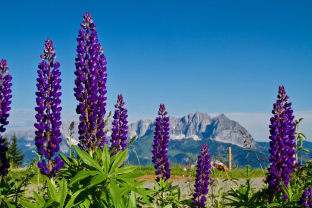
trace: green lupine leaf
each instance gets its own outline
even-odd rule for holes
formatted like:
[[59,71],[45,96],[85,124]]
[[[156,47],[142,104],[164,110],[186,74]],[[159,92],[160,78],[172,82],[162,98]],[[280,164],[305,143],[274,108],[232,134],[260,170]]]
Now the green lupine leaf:
[[297,202],[295,201],[297,201],[301,198],[302,194],[303,193],[297,193],[293,195],[292,200],[293,201]]
[[132,208],[136,208],[136,204],[137,206],[136,201],[136,197],[135,192],[131,191],[129,199],[129,206],[127,207]]
[[78,171],[78,175],[77,173],[73,179],[72,178],[69,184],[69,186],[70,186],[92,175],[102,174],[100,173],[102,172],[96,171],[80,171],[79,173]]
[[82,203],[82,200],[78,201],[80,200],[75,201],[76,197],[81,193],[79,192],[85,191],[85,189],[80,189],[82,190],[79,190],[73,194],[73,195],[67,204],[65,208],[70,208],[80,203],[81,201]]
[[62,180],[59,187],[58,192],[58,200],[60,204],[60,207],[63,207],[64,205],[67,194],[67,183],[65,179],[66,178],[62,178]]
[[96,148],[95,150],[96,154],[96,158],[99,160],[98,163],[100,163],[101,158],[102,160],[102,150],[101,152],[100,148]]
[[86,152],[82,150],[81,150],[76,146],[74,146],[75,149],[77,153],[83,162],[88,165],[93,167],[102,172],[103,172],[101,166],[99,166],[99,164]]
[[[4,199],[6,203],[6,205],[10,208],[16,208],[16,207],[13,203],[15,202],[13,202],[9,199],[6,197],[4,197]],[[12,204],[11,205],[11,203],[12,203]]]
[[125,166],[121,168],[119,168],[115,171],[113,175],[122,174],[128,173],[133,171],[138,167],[133,165],[127,165],[129,166]]
[[273,204],[269,204],[268,207],[268,208],[278,206],[281,204],[277,203],[271,203]]
[[44,205],[46,202],[42,196],[37,193],[38,192],[33,191],[34,196],[37,202],[42,206],[44,206]]
[[70,164],[70,162],[67,157],[60,153],[59,154],[60,156],[63,161],[68,165]]
[[116,158],[112,164],[111,165],[110,170],[109,168],[109,173],[112,173],[123,164],[126,158],[128,151],[128,149],[126,149],[126,150],[122,152],[122,151],[117,152],[116,156],[115,154]]
[[107,175],[105,173],[101,173],[101,174],[94,176],[91,180],[89,186],[88,184],[88,188],[89,188],[102,182],[107,178]]
[[303,138],[306,139],[306,137],[303,133],[299,133],[298,136],[299,138]]
[[108,173],[109,171],[110,159],[110,155],[106,144],[105,143],[102,155],[102,161],[103,167],[105,172]]
[[50,180],[46,180],[48,181],[48,193],[50,200],[53,199],[51,200],[57,201],[58,199],[55,187],[51,182]]
[[306,149],[301,148],[297,149],[305,152],[310,153],[310,151]]
[[127,174],[114,176],[114,178],[123,179],[133,179],[141,177],[145,175],[144,173],[129,173]]
[[114,207],[118,207],[118,204],[121,204],[121,199],[118,188],[117,184],[112,180],[110,182],[110,193],[112,198],[113,204],[116,206]]
[[34,203],[29,202],[27,201],[19,200],[18,202],[22,205],[27,208],[41,208],[43,207]]

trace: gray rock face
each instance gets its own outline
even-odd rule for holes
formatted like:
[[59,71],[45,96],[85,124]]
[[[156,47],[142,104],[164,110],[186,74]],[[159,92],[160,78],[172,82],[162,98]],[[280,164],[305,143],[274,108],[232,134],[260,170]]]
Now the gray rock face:
[[[193,138],[195,140],[204,140],[209,139],[227,143],[231,143],[240,146],[244,146],[244,139],[238,130],[245,130],[238,122],[230,120],[223,113],[213,118],[211,118],[208,114],[196,112],[195,114],[188,114],[181,118],[169,116],[170,130],[170,139],[175,140],[180,140],[189,138]],[[140,120],[136,122],[129,124],[128,133],[129,138],[137,134],[138,140],[151,133],[154,132],[155,126],[155,121],[147,120]],[[10,139],[15,131],[19,146],[24,150],[36,150],[36,147],[34,143],[35,133],[35,129],[28,130],[8,131],[6,134]],[[70,133],[69,128],[71,121],[63,121],[61,127],[61,136],[63,140],[60,146],[60,153],[67,153],[69,149],[69,142],[67,139]],[[75,122],[72,144],[74,145],[78,145],[78,121]],[[111,129],[112,127],[111,122],[105,129]],[[110,132],[106,135],[110,137]]]
[[[183,139],[192,138],[195,140],[204,140],[209,139],[219,141],[221,142],[234,144],[243,147],[244,145],[244,139],[241,134],[239,130],[247,131],[239,123],[228,118],[223,114],[221,114],[213,118],[211,118],[207,113],[200,113],[198,112],[194,114],[188,114],[181,118],[172,117],[172,116],[169,117],[170,129],[170,139],[175,140],[179,140]],[[129,127],[128,136],[131,137],[137,135],[139,139],[150,133],[154,131],[155,125],[155,121],[153,122],[149,120],[141,120],[137,122],[130,124]]]

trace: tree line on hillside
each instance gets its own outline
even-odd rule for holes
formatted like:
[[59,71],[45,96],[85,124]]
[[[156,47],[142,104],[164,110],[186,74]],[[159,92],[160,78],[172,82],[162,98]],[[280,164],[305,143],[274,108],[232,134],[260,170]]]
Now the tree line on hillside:
[[15,134],[16,133],[14,133],[11,139],[12,142],[10,142],[7,135],[5,137],[5,147],[9,148],[8,149],[7,153],[6,151],[6,156],[9,162],[11,168],[16,169],[14,168],[18,168],[23,164],[25,156],[26,155],[22,154],[23,150],[17,148],[17,138]]

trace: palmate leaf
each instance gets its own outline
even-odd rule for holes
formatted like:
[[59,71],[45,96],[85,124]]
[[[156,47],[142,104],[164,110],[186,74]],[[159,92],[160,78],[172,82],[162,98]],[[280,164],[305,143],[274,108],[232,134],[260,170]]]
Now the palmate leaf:
[[4,199],[6,203],[6,205],[10,208],[16,208],[16,207],[13,203],[15,202],[13,202],[9,199],[6,197],[4,197]]
[[113,172],[123,164],[126,158],[128,151],[128,149],[126,149],[126,150],[122,152],[122,151],[117,152],[117,153],[118,154],[114,155],[115,159],[111,165],[110,164],[109,174],[113,173]]
[[138,166],[129,165],[127,166],[125,166],[121,168],[118,168],[113,174],[113,175],[122,174],[128,173],[134,171],[137,167]]
[[64,205],[67,194],[67,183],[65,179],[66,178],[62,178],[62,180],[59,187],[58,192],[58,200],[60,204],[60,207],[63,207]]
[[37,202],[42,206],[44,206],[44,205],[46,202],[42,196],[37,193],[38,192],[33,191],[34,196]]
[[77,174],[76,174],[74,178],[70,181],[69,186],[70,186],[88,177],[92,175],[97,175],[102,173],[98,171],[81,171]]
[[102,155],[102,162],[104,170],[108,175],[109,170],[110,160],[110,155],[106,144],[105,143]]
[[52,199],[54,201],[58,201],[58,199],[55,187],[51,182],[50,180],[46,180],[48,181],[48,193],[49,199]]
[[104,181],[105,179],[106,181],[107,175],[105,173],[101,173],[101,174],[95,176],[91,179],[90,184],[86,187],[89,188],[98,184]]
[[37,205],[37,204],[22,200],[19,200],[19,203],[22,205],[27,208],[41,208],[44,206],[40,205]]
[[100,171],[103,172],[103,171],[100,165],[86,152],[82,150],[81,150],[76,146],[74,146],[75,149],[77,153],[83,162],[88,165],[93,167],[94,168],[95,168]]
[[121,197],[119,191],[119,189],[116,183],[112,180],[110,180],[110,193],[113,203],[114,204],[116,208],[121,208],[122,202]]

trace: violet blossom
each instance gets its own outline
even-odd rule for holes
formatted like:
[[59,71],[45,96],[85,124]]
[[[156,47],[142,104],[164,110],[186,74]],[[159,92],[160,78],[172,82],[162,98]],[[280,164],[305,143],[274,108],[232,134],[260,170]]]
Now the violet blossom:
[[[39,154],[44,156],[43,162],[38,162],[38,166],[40,170],[41,174],[45,175],[50,178],[56,178],[56,172],[59,171],[64,164],[64,162],[60,160],[58,156],[52,159],[60,149],[59,145],[62,141],[60,129],[61,123],[61,113],[62,107],[59,107],[61,100],[59,99],[62,94],[60,91],[61,87],[60,84],[61,80],[60,78],[61,72],[59,71],[60,63],[53,60],[57,57],[56,56],[52,40],[47,39],[45,42],[44,51],[44,55],[39,55],[42,60],[38,67],[40,69],[37,71],[39,78],[37,78],[37,85],[38,92],[36,92],[37,97],[36,99],[37,107],[34,109],[38,112],[35,117],[37,121],[34,125],[37,129],[36,133],[35,142]],[[49,161],[46,163],[45,158]]]
[[211,164],[210,159],[210,154],[208,150],[207,144],[206,143],[202,145],[201,153],[198,156],[197,166],[196,177],[194,187],[195,187],[193,197],[192,199],[195,204],[205,206],[206,198],[206,196],[208,193],[209,177]]
[[[287,188],[290,181],[290,175],[294,170],[295,152],[294,148],[296,144],[294,143],[295,137],[294,135],[295,131],[295,125],[293,113],[290,102],[288,102],[289,98],[286,94],[284,86],[279,86],[278,100],[273,105],[273,110],[272,112],[274,116],[270,119],[271,124],[270,126],[270,145],[271,149],[269,151],[271,154],[269,161],[272,163],[268,169],[269,174],[266,180],[268,184],[268,190],[274,194],[278,192],[282,191],[281,182],[283,181]],[[283,199],[286,200],[286,196],[284,193]]]
[[111,138],[111,145],[110,149],[111,149],[116,146],[116,149],[112,154],[111,156],[115,155],[118,151],[124,151],[125,147],[127,146],[126,142],[127,138],[128,121],[127,120],[128,115],[127,114],[127,109],[123,107],[125,104],[123,100],[123,96],[118,94],[118,98],[117,103],[115,106],[116,109],[113,117],[114,119],[113,123],[111,124],[113,125]]
[[310,186],[308,189],[303,192],[302,197],[298,200],[298,204],[299,204],[305,207],[309,207],[312,208],[312,189]]
[[106,88],[106,63],[106,59],[104,55],[102,46],[98,43],[96,27],[90,14],[85,12],[83,19],[83,23],[80,24],[83,29],[79,29],[77,52],[78,52],[75,65],[76,65],[76,69],[75,73],[76,77],[75,82],[76,88],[74,88],[76,99],[80,102],[77,106],[76,111],[80,116],[79,118],[80,122],[78,127],[79,141],[78,146],[91,154],[95,149],[97,147],[104,148],[104,144],[107,143],[106,134],[104,131],[105,124],[104,117],[106,112],[105,105],[106,98],[105,95],[107,93]]
[[[2,175],[3,176],[7,175],[10,165],[6,157],[6,152],[8,149],[5,145],[5,139],[1,134],[5,132],[6,128],[4,126],[9,124],[8,118],[10,114],[8,112],[12,109],[9,107],[11,103],[10,99],[12,98],[11,92],[13,91],[11,90],[12,82],[11,84],[12,76],[8,73],[7,72],[9,71],[6,60],[1,59],[0,64],[0,78],[1,82],[0,89],[0,138],[0,176]],[[4,75],[4,73],[8,74]]]
[[156,118],[155,130],[154,135],[154,140],[152,154],[153,152],[152,161],[155,165],[156,170],[155,173],[157,176],[156,180],[158,183],[161,177],[164,181],[169,180],[170,176],[170,171],[171,171],[167,155],[167,151],[169,140],[169,117],[166,117],[167,113],[167,111],[165,111],[165,105],[160,103],[160,107],[158,113],[159,117]]

